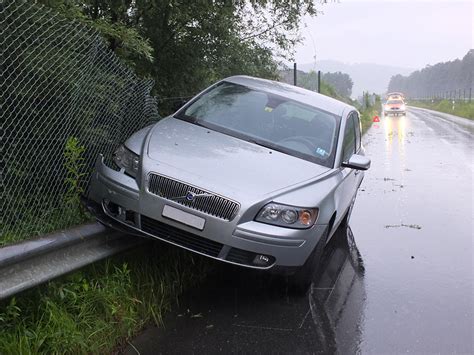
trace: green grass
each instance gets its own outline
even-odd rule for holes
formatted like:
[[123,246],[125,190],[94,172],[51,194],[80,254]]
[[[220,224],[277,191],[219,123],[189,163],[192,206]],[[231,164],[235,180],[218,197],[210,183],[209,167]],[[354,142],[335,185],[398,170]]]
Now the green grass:
[[452,101],[448,100],[441,100],[439,101],[432,102],[426,101],[413,101],[408,103],[412,106],[425,108],[454,115],[474,120],[474,99],[470,102],[466,102],[456,101],[454,105],[454,111]]
[[82,354],[91,353],[109,353],[124,345],[146,325],[150,323],[161,325],[164,312],[168,311],[183,291],[199,283],[205,276],[212,263],[208,260],[160,243],[154,243],[126,255],[112,258],[95,264],[64,277],[0,303],[0,354],[18,354],[41,353],[49,354],[66,353]]

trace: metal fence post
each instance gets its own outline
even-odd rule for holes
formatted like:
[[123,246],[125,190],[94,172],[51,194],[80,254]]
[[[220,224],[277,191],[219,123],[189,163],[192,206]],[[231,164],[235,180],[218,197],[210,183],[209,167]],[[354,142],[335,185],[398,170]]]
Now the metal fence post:
[[297,84],[297,64],[295,61],[294,66],[294,78],[293,76],[294,82],[294,86],[298,85]]
[[318,70],[318,93],[321,93],[321,72],[322,71]]

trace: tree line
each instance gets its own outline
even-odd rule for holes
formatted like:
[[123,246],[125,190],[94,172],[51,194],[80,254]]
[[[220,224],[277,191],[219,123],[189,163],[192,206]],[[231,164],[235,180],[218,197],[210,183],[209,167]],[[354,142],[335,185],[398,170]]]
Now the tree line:
[[[347,73],[337,72],[328,72],[324,73],[321,73],[321,92],[327,95],[346,101],[349,99],[352,93],[353,81]],[[305,72],[297,69],[297,86],[299,86],[312,91],[318,91],[318,73],[315,71]],[[281,70],[279,74],[282,81],[293,85],[294,77],[293,79],[294,71],[290,69],[284,69],[286,70]]]
[[444,62],[433,65],[429,65],[422,69],[412,73],[408,76],[396,75],[391,78],[388,87],[388,92],[402,92],[409,97],[414,98],[418,98],[428,96],[445,96],[447,92],[468,90],[474,87],[473,81],[474,79],[474,50],[472,49],[461,59],[457,59],[452,61]]

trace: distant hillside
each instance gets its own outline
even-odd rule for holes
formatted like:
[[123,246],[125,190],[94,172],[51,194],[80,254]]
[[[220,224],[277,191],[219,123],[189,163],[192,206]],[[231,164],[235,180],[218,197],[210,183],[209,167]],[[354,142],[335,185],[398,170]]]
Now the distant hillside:
[[316,61],[318,62],[298,65],[298,69],[307,72],[311,70],[320,70],[323,72],[338,72],[347,73],[352,79],[354,83],[352,90],[352,97],[360,97],[364,91],[367,91],[377,93],[383,93],[387,91],[388,85],[391,77],[397,74],[407,75],[411,73],[414,69],[400,67],[396,67],[377,64],[365,63],[348,64],[337,61],[329,60]]
[[464,96],[464,90],[474,89],[474,51],[472,48],[463,58],[462,60],[458,59],[452,61],[444,62],[429,66],[411,73],[409,76],[397,75],[392,77],[389,84],[389,91],[400,91],[413,98],[423,97],[429,95],[437,95],[441,96],[448,92],[461,90]]

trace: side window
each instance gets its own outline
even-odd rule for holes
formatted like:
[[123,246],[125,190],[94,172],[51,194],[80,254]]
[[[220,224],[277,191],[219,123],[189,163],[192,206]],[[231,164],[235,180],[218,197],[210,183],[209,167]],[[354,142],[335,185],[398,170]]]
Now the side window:
[[355,135],[355,143],[356,149],[355,147],[356,153],[357,153],[361,147],[361,126],[359,118],[359,116],[357,113],[353,113],[352,116],[354,121]]
[[347,118],[346,125],[344,133],[343,154],[343,162],[348,161],[351,156],[355,153],[355,129],[354,122],[352,115]]

